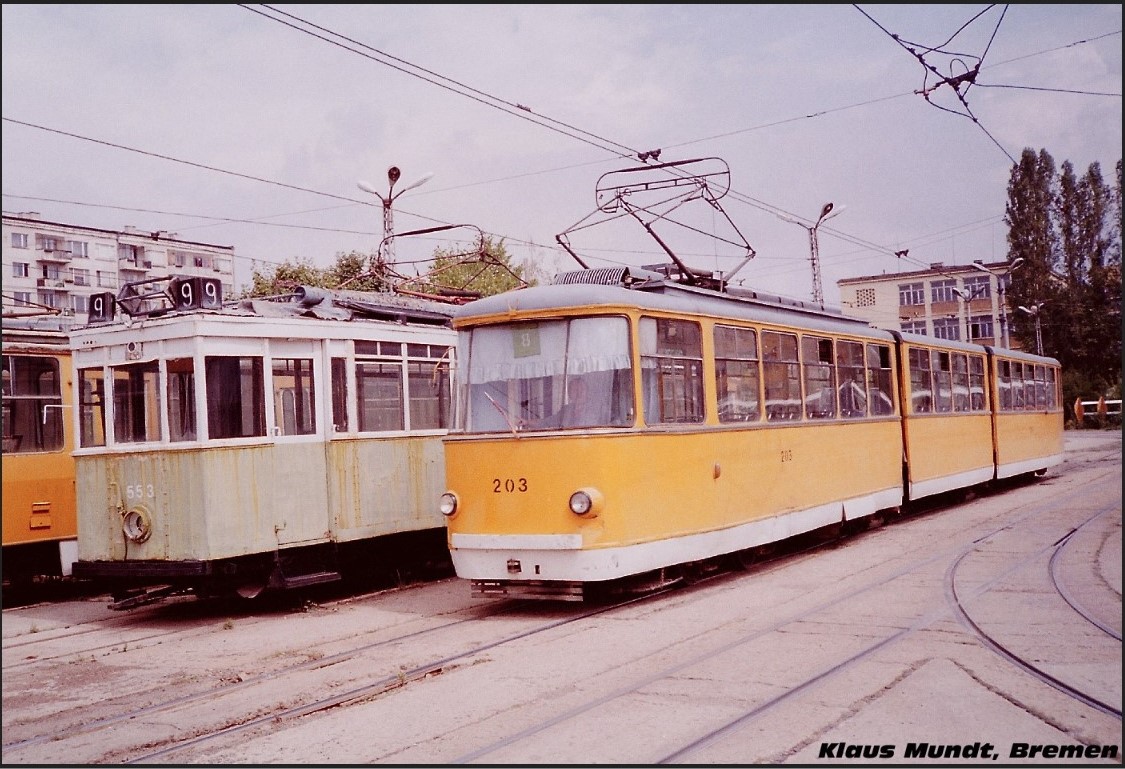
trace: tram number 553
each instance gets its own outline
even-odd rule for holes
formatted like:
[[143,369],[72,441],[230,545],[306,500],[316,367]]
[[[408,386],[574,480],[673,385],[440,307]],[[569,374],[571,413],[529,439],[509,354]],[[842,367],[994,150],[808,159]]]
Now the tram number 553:
[[507,479],[493,478],[492,483],[494,493],[514,493],[518,492],[522,493],[528,491],[528,482],[526,478]]

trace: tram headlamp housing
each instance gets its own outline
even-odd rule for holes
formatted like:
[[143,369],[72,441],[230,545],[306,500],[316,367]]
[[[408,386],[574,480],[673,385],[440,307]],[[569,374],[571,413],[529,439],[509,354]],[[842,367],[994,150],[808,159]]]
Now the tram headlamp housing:
[[125,513],[122,519],[122,530],[125,537],[131,542],[138,544],[144,543],[150,538],[152,531],[151,518],[143,508],[134,508]]
[[453,492],[446,492],[441,495],[439,502],[439,509],[442,514],[447,517],[451,517],[457,512],[459,505],[458,497]]
[[597,517],[603,506],[604,502],[602,495],[598,490],[591,487],[587,487],[578,490],[571,494],[568,503],[569,508],[574,514],[589,518]]

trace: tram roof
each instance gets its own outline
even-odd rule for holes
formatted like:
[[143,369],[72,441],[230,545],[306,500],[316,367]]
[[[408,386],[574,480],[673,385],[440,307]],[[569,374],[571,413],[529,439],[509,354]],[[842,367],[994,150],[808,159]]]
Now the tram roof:
[[674,280],[658,279],[635,283],[631,286],[576,282],[524,288],[482,298],[458,308],[454,318],[455,328],[467,321],[494,316],[507,316],[513,312],[534,312],[604,307],[625,307],[753,321],[796,328],[893,340],[891,332],[872,327],[865,321],[825,309],[821,306],[750,291],[736,289],[725,292],[683,284]]

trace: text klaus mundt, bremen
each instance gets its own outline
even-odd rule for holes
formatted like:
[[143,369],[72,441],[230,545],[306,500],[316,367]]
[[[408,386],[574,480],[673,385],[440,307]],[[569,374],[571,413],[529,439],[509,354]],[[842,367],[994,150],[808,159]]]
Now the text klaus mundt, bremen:
[[[941,759],[960,758],[992,760],[1005,759],[1057,759],[1061,761],[1078,759],[1117,758],[1120,752],[1117,745],[1092,745],[1072,744],[1066,745],[1046,744],[1012,743],[1005,756],[1004,751],[998,751],[992,743],[946,744],[922,742],[908,742],[901,756],[905,759]],[[889,759],[898,757],[898,746],[891,744],[861,744],[841,742],[825,742],[820,745],[818,759]]]

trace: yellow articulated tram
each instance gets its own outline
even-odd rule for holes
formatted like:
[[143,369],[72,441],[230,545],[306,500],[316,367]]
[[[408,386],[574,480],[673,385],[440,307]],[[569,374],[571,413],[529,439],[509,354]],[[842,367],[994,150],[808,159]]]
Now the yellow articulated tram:
[[94,296],[91,325],[73,332],[75,424],[79,437],[75,455],[79,505],[77,575],[105,582],[115,595],[114,608],[126,608],[176,593],[257,595],[268,589],[283,589],[339,579],[349,568],[393,570],[448,563],[443,519],[432,503],[442,492],[444,469],[441,439],[450,424],[450,366],[455,334],[449,326],[453,305],[390,294],[299,288],[291,298],[243,300],[235,307],[221,305],[218,281],[200,278],[172,278],[126,285],[118,295]]
[[6,590],[15,587],[24,588],[43,580],[70,576],[72,564],[77,556],[75,478],[71,421],[71,358],[67,335],[71,319],[57,316],[3,318],[3,451],[2,455],[3,583]]
[[710,287],[652,267],[576,271],[558,276],[554,285],[517,290],[477,301],[457,311],[456,424],[445,439],[447,490],[441,499],[455,571],[480,595],[582,599],[593,586],[638,582],[649,585],[689,576],[727,556],[750,558],[762,547],[814,529],[863,520],[920,498],[1016,474],[1040,472],[1061,460],[1063,423],[1057,361],[1005,350],[880,330],[817,305],[722,286]]

